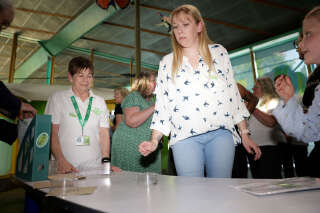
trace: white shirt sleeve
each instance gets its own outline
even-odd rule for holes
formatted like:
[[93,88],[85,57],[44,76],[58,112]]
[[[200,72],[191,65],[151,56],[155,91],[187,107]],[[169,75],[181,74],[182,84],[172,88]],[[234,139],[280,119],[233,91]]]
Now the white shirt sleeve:
[[232,106],[234,106],[234,110],[233,119],[235,124],[237,124],[239,123],[246,118],[248,118],[250,115],[246,107],[238,89],[237,84],[235,80],[233,71],[229,56],[225,48],[222,48],[226,51],[224,51],[225,57],[225,63],[227,67],[226,71],[227,73],[228,80],[228,84],[227,87],[231,89],[231,96],[233,100],[233,102]]
[[156,95],[155,112],[154,112],[150,128],[158,131],[162,133],[167,136],[170,134],[170,125],[168,107],[167,109],[168,104],[168,100],[167,97],[169,96],[163,95],[168,92],[168,79],[166,79],[166,77],[165,73],[169,73],[170,76],[171,72],[166,69],[170,66],[162,61],[160,61],[158,73],[156,89],[155,91]]
[[296,137],[299,140],[306,142],[312,142],[320,140],[320,92],[319,87],[315,91],[315,96],[311,106],[309,108],[307,113],[304,113],[302,106],[298,104],[297,100],[293,96],[285,105],[282,100],[277,107],[273,112],[273,114],[282,128],[288,135]]

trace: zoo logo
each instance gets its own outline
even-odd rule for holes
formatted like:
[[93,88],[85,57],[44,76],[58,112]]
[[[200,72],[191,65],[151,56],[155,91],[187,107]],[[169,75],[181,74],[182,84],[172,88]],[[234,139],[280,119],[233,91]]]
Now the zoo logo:
[[47,145],[45,144],[47,144],[49,140],[48,141],[49,137],[48,134],[45,132],[41,132],[43,133],[39,134],[38,138],[37,136],[36,144],[38,148],[42,148],[43,147]]

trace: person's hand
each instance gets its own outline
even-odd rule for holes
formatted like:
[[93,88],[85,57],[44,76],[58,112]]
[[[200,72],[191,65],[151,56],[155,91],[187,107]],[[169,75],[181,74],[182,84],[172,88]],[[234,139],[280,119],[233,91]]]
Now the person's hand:
[[79,172],[73,165],[66,160],[64,159],[59,159],[61,160],[57,160],[57,172],[60,173],[64,173],[62,174],[66,173]]
[[155,151],[158,145],[158,142],[156,141],[143,141],[139,146],[139,151],[143,156],[147,156],[148,155],[154,151]]
[[284,101],[286,104],[289,100],[294,94],[294,88],[290,79],[289,76],[283,75],[281,75],[275,82],[275,87],[276,91],[280,97],[284,100]]
[[23,102],[21,102],[20,114],[19,116],[20,120],[24,119],[25,118],[33,117],[37,112],[37,110],[33,108],[30,104]]
[[254,160],[258,160],[261,156],[261,154],[262,154],[260,149],[258,145],[246,134],[242,135],[242,143],[244,147],[248,153],[256,155],[254,156]]
[[113,172],[120,172],[123,170],[120,168],[115,166],[111,166],[112,173]]

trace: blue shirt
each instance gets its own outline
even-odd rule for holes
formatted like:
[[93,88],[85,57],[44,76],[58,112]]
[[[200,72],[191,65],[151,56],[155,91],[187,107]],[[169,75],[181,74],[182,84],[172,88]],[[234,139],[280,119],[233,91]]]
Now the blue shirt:
[[223,128],[230,130],[233,134],[235,143],[241,141],[233,126],[245,119],[249,114],[242,100],[235,81],[229,57],[225,48],[220,45],[216,44],[209,47],[212,57],[212,62],[215,68],[215,72],[209,71],[208,66],[200,56],[200,58],[197,69],[193,69],[186,57],[183,57],[182,63],[173,81],[171,74],[173,57],[172,53],[164,57],[160,63],[159,68],[157,81],[155,110],[150,128],[159,131],[165,135],[171,134],[170,145],[189,137],[205,133],[216,129]]
[[298,104],[297,100],[293,96],[285,105],[282,100],[277,107],[273,112],[273,114],[282,128],[288,136],[293,136],[302,141],[307,142],[312,142],[320,140],[320,85],[315,90],[315,96],[313,100],[312,104],[309,108],[307,113],[304,113],[302,106]]

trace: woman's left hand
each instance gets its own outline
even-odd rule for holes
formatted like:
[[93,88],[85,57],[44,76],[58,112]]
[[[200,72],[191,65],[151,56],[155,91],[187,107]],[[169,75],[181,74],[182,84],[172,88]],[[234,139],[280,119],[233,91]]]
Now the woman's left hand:
[[256,155],[254,156],[254,160],[258,160],[261,156],[262,154],[260,149],[258,145],[250,138],[248,134],[243,134],[242,137],[242,143],[244,147],[247,151],[248,153]]
[[113,172],[121,172],[122,171],[121,168],[115,166],[111,166],[112,173]]

